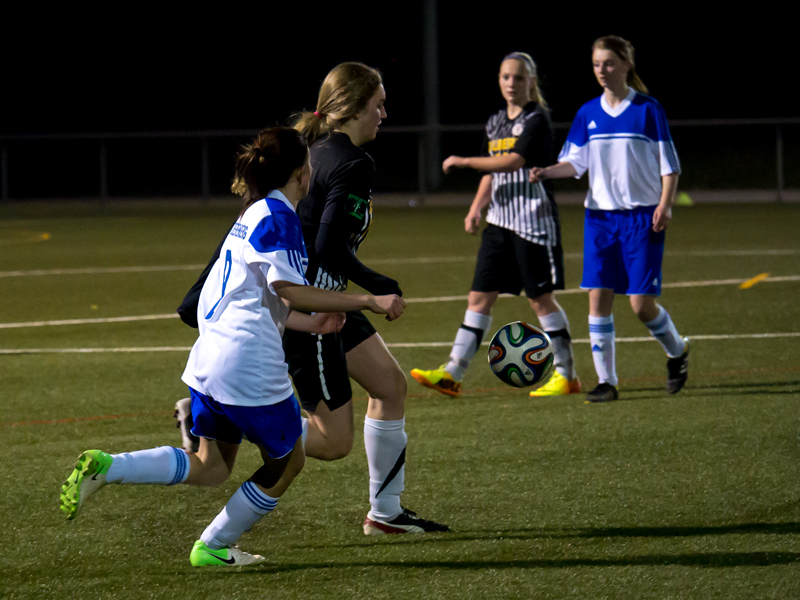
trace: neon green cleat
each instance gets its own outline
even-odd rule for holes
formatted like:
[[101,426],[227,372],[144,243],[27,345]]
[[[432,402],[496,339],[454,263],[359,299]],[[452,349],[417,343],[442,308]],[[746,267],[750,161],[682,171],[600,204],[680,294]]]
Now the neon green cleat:
[[194,545],[190,555],[190,561],[193,567],[214,566],[246,566],[259,564],[264,562],[265,558],[260,555],[254,555],[241,551],[235,546],[228,547],[217,550],[211,549],[201,540],[197,540]]
[[98,490],[106,485],[106,475],[113,461],[112,456],[99,450],[88,450],[81,454],[70,476],[61,487],[60,500],[60,508],[67,516],[69,520],[75,519],[81,508],[88,498]]
[[532,397],[538,397],[551,396],[566,395],[574,393],[579,393],[581,389],[580,379],[569,380],[555,370],[547,383],[541,387],[534,390],[528,394]]
[[454,380],[451,374],[444,369],[444,364],[437,369],[427,371],[418,369],[412,369],[410,374],[416,381],[425,386],[450,396],[456,397],[460,394],[461,383]]

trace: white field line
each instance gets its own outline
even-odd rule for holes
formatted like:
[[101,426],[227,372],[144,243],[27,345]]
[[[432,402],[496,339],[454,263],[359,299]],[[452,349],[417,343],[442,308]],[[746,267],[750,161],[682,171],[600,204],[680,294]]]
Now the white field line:
[[[58,275],[79,275],[179,271],[200,271],[207,265],[173,265],[96,268],[83,268],[35,270],[0,271],[0,278],[7,277],[41,276]],[[753,256],[771,256],[794,255],[800,254],[800,249],[793,249],[767,250],[735,250],[683,251],[665,252],[666,257]],[[466,262],[475,261],[476,255],[467,256],[421,257],[377,259],[366,259],[370,265],[434,264],[441,263]],[[582,253],[565,253],[565,259],[582,259]]]
[[[0,355],[45,354],[84,354],[117,353],[175,352],[189,352],[192,347],[178,347],[164,346],[162,347],[77,348],[65,348],[47,349],[43,348],[15,349],[0,349]],[[713,341],[747,339],[764,339],[800,337],[800,332],[785,332],[781,333],[727,334],[689,335],[693,341]],[[386,344],[390,348],[427,348],[452,347],[452,341],[446,342],[391,343]],[[651,335],[644,337],[615,338],[617,343],[635,343],[656,341]],[[583,344],[590,344],[590,339],[573,339],[572,343]],[[490,342],[483,342],[481,346],[488,346]]]
[[48,276],[55,275],[75,275],[98,274],[125,273],[162,272],[177,271],[196,271],[199,273],[207,265],[160,265],[158,266],[142,266],[99,268],[77,268],[67,269],[33,270],[7,271],[0,272],[0,277]]
[[178,313],[167,313],[169,314],[146,315],[103,318],[42,321],[15,323],[0,323],[0,329],[52,326],[70,325],[93,324],[146,321],[179,318]]
[[[179,318],[176,312],[163,314],[101,318],[24,322],[14,323],[0,323],[0,329],[9,329],[35,327],[73,325],[97,324],[169,319]],[[663,288],[687,288],[726,285],[739,285],[748,279],[728,279],[726,280],[718,280],[683,282],[664,284]],[[407,304],[447,302],[467,300],[468,295],[447,296],[416,298],[406,298]],[[764,279],[761,283],[772,282],[791,282],[800,281],[800,276],[783,276]],[[565,290],[557,291],[557,295],[567,294],[586,293],[587,289],[573,288]],[[500,294],[501,298],[514,297],[510,294]]]

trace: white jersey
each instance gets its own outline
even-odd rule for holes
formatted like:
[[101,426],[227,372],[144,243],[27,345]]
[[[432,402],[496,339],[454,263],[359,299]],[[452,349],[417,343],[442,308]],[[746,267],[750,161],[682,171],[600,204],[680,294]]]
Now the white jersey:
[[602,95],[579,108],[558,160],[569,162],[575,168],[578,178],[589,169],[589,189],[585,203],[587,209],[626,210],[641,206],[651,206],[659,203],[662,190],[661,176],[680,172],[680,165],[662,106],[655,99],[632,90],[616,108],[611,108]]
[[201,291],[198,308],[199,337],[192,349],[182,380],[191,387],[223,404],[246,406],[260,406],[278,403],[291,396],[292,388],[281,340],[289,310],[271,287],[275,281],[285,281],[300,285],[307,284],[304,275],[308,262],[299,219],[285,196],[276,190],[250,206],[230,231]]

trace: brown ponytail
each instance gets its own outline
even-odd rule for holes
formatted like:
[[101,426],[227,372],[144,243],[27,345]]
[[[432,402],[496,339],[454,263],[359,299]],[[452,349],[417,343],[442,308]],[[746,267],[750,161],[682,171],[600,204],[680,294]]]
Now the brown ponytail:
[[368,102],[382,84],[382,78],[379,71],[358,62],[346,62],[338,65],[328,73],[321,86],[315,112],[303,112],[294,116],[294,128],[304,136],[310,145],[322,136],[340,128],[344,124],[365,108]]
[[232,187],[232,191],[243,196],[245,201],[243,212],[252,204],[265,196],[271,191],[285,186],[295,171],[304,166],[308,155],[308,145],[305,138],[296,130],[288,127],[275,127],[261,131],[252,144],[242,146],[235,159],[236,173]]
[[645,94],[649,93],[648,89],[639,77],[635,70],[634,52],[634,48],[630,42],[618,36],[611,35],[599,38],[592,44],[592,52],[597,49],[610,50],[619,56],[624,61],[630,65],[626,83],[638,92]]

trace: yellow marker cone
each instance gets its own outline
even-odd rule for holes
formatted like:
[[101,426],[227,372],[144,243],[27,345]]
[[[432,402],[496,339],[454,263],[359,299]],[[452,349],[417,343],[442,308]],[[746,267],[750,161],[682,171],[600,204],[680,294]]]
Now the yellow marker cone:
[[694,203],[690,196],[685,192],[679,192],[676,197],[675,204],[677,206],[693,206]]
[[769,277],[769,273],[762,273],[746,281],[739,285],[739,289],[747,289],[751,288],[760,282],[764,280]]

